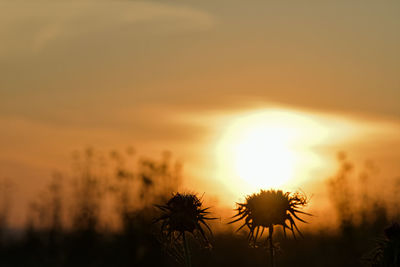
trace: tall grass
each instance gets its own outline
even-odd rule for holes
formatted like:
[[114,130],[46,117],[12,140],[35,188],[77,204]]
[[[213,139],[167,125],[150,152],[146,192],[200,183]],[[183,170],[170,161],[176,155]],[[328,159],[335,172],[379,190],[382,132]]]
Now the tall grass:
[[[75,153],[72,173],[55,174],[31,205],[28,224],[23,235],[10,228],[8,215],[12,207],[10,190],[0,191],[0,239],[3,232],[14,238],[2,238],[0,242],[0,266],[97,266],[177,266],[176,262],[167,253],[176,253],[177,251],[166,251],[159,241],[159,225],[152,224],[153,218],[159,216],[154,207],[153,203],[168,203],[173,192],[178,192],[181,179],[181,167],[173,161],[171,156],[167,153],[156,159],[152,159],[140,157],[132,150],[103,153],[92,149]],[[240,219],[251,234],[251,241],[262,241],[260,238],[263,227],[272,238],[248,246],[249,236],[243,236],[227,230],[223,232],[213,232],[213,250],[203,249],[204,246],[190,245],[203,240],[188,233],[178,244],[183,263],[191,257],[194,261],[185,263],[194,266],[265,266],[267,259],[282,266],[374,266],[371,261],[362,261],[371,249],[378,248],[379,252],[391,247],[392,238],[383,234],[383,230],[393,221],[399,218],[399,182],[395,179],[386,181],[382,186],[384,191],[375,186],[378,175],[377,167],[370,163],[359,166],[351,161],[347,155],[343,154],[339,157],[339,169],[328,181],[327,185],[332,207],[329,220],[333,220],[336,213],[338,220],[338,233],[313,224],[314,231],[302,231],[305,237],[295,240],[291,238],[285,239],[283,229],[297,234],[296,226],[287,218],[284,225],[281,221],[269,227],[275,219],[263,217],[264,223],[245,223],[247,215]],[[272,209],[264,213],[264,205],[257,205],[264,214],[273,214]],[[377,238],[386,242],[376,244]],[[297,223],[295,215],[291,218]],[[213,231],[213,223],[209,226]],[[249,209],[255,210],[250,204]],[[245,211],[244,207],[239,212]],[[279,248],[284,248],[283,253]]]

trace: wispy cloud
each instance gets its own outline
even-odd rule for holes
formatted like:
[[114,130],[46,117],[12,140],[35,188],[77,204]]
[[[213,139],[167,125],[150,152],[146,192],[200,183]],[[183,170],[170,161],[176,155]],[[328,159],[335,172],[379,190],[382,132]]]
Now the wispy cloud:
[[205,12],[188,7],[152,2],[124,1],[88,1],[14,1],[7,1],[0,3],[0,35],[3,42],[0,49],[0,55],[11,54],[23,52],[28,53],[32,51],[38,51],[56,41],[69,41],[96,33],[106,34],[125,29],[124,34],[135,34],[148,33],[159,34],[208,30],[215,22],[214,18]]

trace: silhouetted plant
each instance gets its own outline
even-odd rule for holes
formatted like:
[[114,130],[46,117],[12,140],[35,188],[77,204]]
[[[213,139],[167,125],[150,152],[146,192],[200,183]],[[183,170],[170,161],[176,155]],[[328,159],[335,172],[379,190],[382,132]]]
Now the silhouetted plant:
[[10,205],[11,189],[12,185],[10,181],[6,179],[1,179],[0,182],[0,248],[5,238],[5,232],[8,226],[8,220],[10,209]]
[[297,226],[295,220],[306,222],[298,216],[298,213],[309,215],[309,214],[299,210],[307,204],[308,200],[304,194],[284,192],[280,190],[274,190],[262,190],[258,193],[255,193],[246,197],[246,203],[237,203],[237,214],[232,218],[237,218],[229,223],[229,224],[239,221],[244,220],[244,224],[238,228],[237,232],[247,225],[249,231],[248,238],[250,242],[256,245],[257,239],[262,237],[265,229],[269,230],[268,238],[271,266],[274,266],[274,255],[273,234],[275,225],[282,226],[285,237],[286,237],[286,229],[290,229],[295,239],[295,230],[301,235],[302,235]]
[[116,209],[121,223],[123,231],[129,231],[133,230],[132,225],[135,215],[139,209],[151,207],[153,203],[161,203],[167,200],[172,193],[177,190],[181,179],[181,168],[179,163],[171,161],[171,152],[163,152],[161,160],[139,158],[133,160],[133,152],[128,150],[127,153],[123,153],[115,151],[111,152],[111,158],[114,165],[113,171],[114,175],[109,184],[109,189],[115,202]]
[[105,189],[105,174],[96,169],[104,167],[97,163],[99,158],[95,150],[91,148],[87,148],[82,155],[77,154],[75,160],[76,176],[73,180],[73,209],[72,219],[73,227],[77,230],[85,232],[95,232],[99,224],[102,199],[104,197]]
[[377,245],[372,251],[366,258],[366,261],[370,263],[371,266],[376,267],[395,267],[400,266],[400,226],[398,223],[394,223],[388,227],[384,230],[385,238],[377,239],[376,241]]
[[207,217],[209,208],[202,208],[202,202],[195,194],[185,194],[177,193],[164,205],[156,205],[162,212],[161,216],[154,221],[156,222],[161,221],[161,230],[164,242],[168,245],[173,245],[178,242],[183,242],[184,250],[184,257],[186,266],[191,266],[190,252],[188,244],[187,235],[185,234],[189,233],[196,237],[199,237],[206,244],[210,244],[202,226],[205,226],[212,235],[212,231],[206,221],[216,219],[214,218]]
[[[349,161],[345,152],[339,152],[337,156],[340,165],[339,170],[335,176],[329,180],[328,187],[329,185],[329,195],[333,203],[337,213],[339,221],[340,228],[344,234],[348,235],[349,231],[354,227],[355,221],[354,215],[355,205],[354,196],[355,194],[353,190],[354,186],[352,188],[350,185],[350,177],[355,166]],[[363,195],[363,198],[367,199],[367,196]],[[368,178],[363,178],[364,181]]]
[[[334,208],[335,208],[341,233],[346,242],[351,242],[361,236],[365,236],[365,231],[369,231],[373,235],[378,234],[381,230],[390,220],[395,218],[397,213],[396,208],[396,200],[397,191],[393,197],[394,201],[391,204],[389,198],[383,198],[381,193],[388,194],[380,190],[387,190],[377,185],[379,170],[371,160],[365,161],[361,168],[353,163],[343,151],[338,153],[339,168],[338,172],[332,177],[328,181],[329,196]],[[394,191],[397,185],[393,184]]]

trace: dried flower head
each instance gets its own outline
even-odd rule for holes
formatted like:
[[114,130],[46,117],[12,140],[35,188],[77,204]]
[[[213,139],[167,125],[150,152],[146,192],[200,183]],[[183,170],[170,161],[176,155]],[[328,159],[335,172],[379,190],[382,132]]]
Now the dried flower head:
[[161,230],[166,237],[170,238],[178,234],[177,239],[186,232],[193,234],[200,233],[200,235],[204,241],[208,242],[208,240],[202,226],[205,226],[211,234],[211,230],[206,221],[216,219],[208,217],[207,216],[209,208],[202,208],[202,202],[195,194],[185,194],[177,193],[164,205],[156,205],[163,213],[155,222],[162,221]]
[[286,229],[289,229],[295,238],[295,228],[300,235],[302,235],[296,224],[295,219],[305,223],[305,221],[298,216],[298,213],[309,215],[310,214],[298,210],[304,206],[309,202],[304,194],[284,192],[280,190],[274,190],[262,190],[258,193],[255,193],[246,197],[246,203],[238,203],[237,214],[232,218],[237,218],[229,223],[233,223],[244,219],[244,223],[238,230],[238,231],[244,227],[247,226],[249,230],[248,240],[256,242],[257,238],[261,237],[266,227],[270,229],[270,235],[272,235],[272,230],[274,225],[279,225],[283,227],[284,233],[286,237]]

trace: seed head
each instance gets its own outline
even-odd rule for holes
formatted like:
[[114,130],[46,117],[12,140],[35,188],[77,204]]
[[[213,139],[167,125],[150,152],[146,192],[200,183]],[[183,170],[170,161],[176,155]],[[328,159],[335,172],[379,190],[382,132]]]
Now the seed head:
[[178,234],[178,238],[186,232],[193,234],[198,232],[203,239],[203,240],[207,242],[207,238],[203,229],[202,226],[205,226],[211,234],[211,230],[206,221],[216,219],[207,217],[209,208],[202,208],[202,202],[195,194],[185,194],[177,193],[164,205],[155,205],[162,211],[162,215],[155,222],[161,221],[161,232],[169,238]]
[[284,192],[280,190],[274,190],[262,190],[258,193],[255,193],[246,197],[246,203],[237,203],[237,214],[232,218],[237,218],[230,222],[230,224],[244,219],[244,223],[237,231],[247,226],[249,230],[248,240],[256,242],[257,238],[261,237],[266,227],[267,228],[271,228],[275,225],[282,226],[286,237],[286,229],[289,229],[295,238],[295,229],[301,235],[295,221],[296,219],[302,222],[306,222],[298,216],[298,213],[309,215],[310,214],[298,210],[308,204],[308,200],[304,194]]

